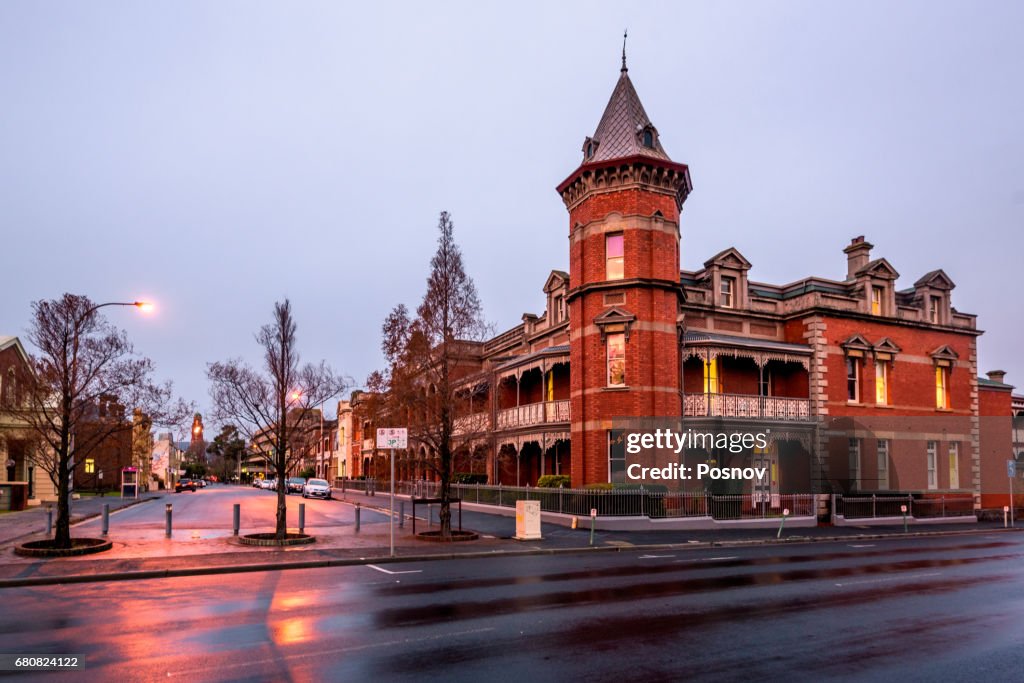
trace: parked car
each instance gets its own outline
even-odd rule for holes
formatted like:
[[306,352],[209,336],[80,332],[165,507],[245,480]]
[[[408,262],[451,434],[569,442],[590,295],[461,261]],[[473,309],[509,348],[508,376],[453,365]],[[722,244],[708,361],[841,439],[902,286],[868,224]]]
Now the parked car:
[[276,490],[276,479],[263,479],[261,486],[264,490]]
[[254,478],[252,482],[252,486],[256,488],[263,488],[263,485],[264,479],[258,478]]
[[292,477],[287,480],[286,487],[286,493],[301,493],[306,482],[306,479],[301,477]]
[[181,492],[187,490],[191,492],[195,492],[197,488],[196,481],[188,478],[184,478],[179,480],[175,485],[175,493]]
[[302,498],[315,497],[319,497],[328,500],[332,499],[332,490],[328,482],[323,479],[312,478],[307,480],[302,490]]

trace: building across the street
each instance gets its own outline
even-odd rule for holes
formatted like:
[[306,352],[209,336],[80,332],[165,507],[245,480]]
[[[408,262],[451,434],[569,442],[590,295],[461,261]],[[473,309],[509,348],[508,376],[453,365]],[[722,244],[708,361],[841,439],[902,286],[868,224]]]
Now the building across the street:
[[24,494],[28,505],[37,505],[42,502],[56,500],[56,491],[45,467],[41,467],[33,455],[39,447],[32,433],[26,414],[28,404],[22,394],[23,387],[19,388],[19,384],[33,372],[28,354],[18,338],[13,336],[0,336],[0,510],[11,509],[11,498]]
[[[573,486],[624,481],[626,455],[621,436],[623,421],[657,418],[698,430],[739,431],[757,429],[771,433],[766,447],[735,452],[688,448],[681,462],[766,467],[767,481],[730,484],[729,493],[809,493],[889,492],[972,495],[976,506],[997,504],[1007,494],[1006,458],[1015,437],[1011,423],[1011,389],[999,372],[979,380],[977,317],[954,306],[955,281],[940,266],[907,279],[861,235],[836,248],[836,262],[816,265],[814,270],[840,272],[836,278],[804,277],[782,284],[752,279],[753,265],[737,247],[727,245],[692,272],[679,267],[686,230],[680,215],[694,188],[689,167],[669,156],[631,81],[625,61],[595,133],[583,139],[581,164],[556,187],[568,211],[569,271],[553,269],[543,285],[547,309],[482,343],[465,342],[474,366],[463,379],[470,401],[455,428],[477,432],[456,457],[455,472],[486,474],[490,483],[533,485],[545,474],[569,474]],[[382,476],[372,441],[372,418],[353,400],[358,430],[352,430],[351,476]],[[424,464],[437,456],[416,445],[398,461],[403,480],[436,476]]]

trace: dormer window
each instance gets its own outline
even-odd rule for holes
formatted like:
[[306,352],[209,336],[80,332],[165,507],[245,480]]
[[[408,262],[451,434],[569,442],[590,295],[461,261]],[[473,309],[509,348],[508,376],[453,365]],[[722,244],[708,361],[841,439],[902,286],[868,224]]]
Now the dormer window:
[[593,157],[594,150],[594,146],[593,143],[588,143],[586,147],[586,156],[588,159]]
[[721,296],[720,301],[720,305],[725,308],[733,308],[735,304],[735,278],[731,277],[722,277],[721,280],[720,292]]
[[649,127],[643,131],[642,139],[644,147],[650,148],[654,148],[654,137],[653,132]]
[[930,323],[938,325],[944,323],[944,298],[940,295],[928,295],[928,319]]
[[871,286],[871,315],[882,315],[883,311],[883,288],[879,286]]

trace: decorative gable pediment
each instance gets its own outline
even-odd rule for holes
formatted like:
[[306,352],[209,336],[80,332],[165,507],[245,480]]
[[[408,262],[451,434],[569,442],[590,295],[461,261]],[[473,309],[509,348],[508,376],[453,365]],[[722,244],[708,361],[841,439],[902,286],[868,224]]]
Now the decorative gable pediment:
[[625,337],[628,342],[631,327],[636,319],[635,315],[620,307],[614,306],[597,316],[593,320],[594,324],[599,328],[603,344],[608,333],[621,331],[625,333]]
[[915,288],[928,287],[942,291],[949,291],[955,288],[955,284],[947,274],[941,268],[927,273],[915,282]]
[[840,344],[847,356],[854,357],[863,357],[874,350],[873,345],[869,342],[860,334],[855,334]]
[[705,268],[710,268],[713,266],[745,271],[750,269],[752,264],[733,246],[712,257],[704,263]]
[[959,356],[957,352],[947,345],[943,345],[932,351],[930,355],[935,363],[936,365],[950,367],[958,360]]
[[901,353],[901,348],[896,345],[890,338],[886,337],[874,345],[874,351],[876,359],[881,360],[892,360],[896,354]]
[[545,283],[543,290],[545,293],[549,293],[565,286],[568,282],[568,274],[563,271],[552,270]]
[[870,262],[857,272],[857,275],[869,275],[880,279],[891,280],[895,280],[899,277],[899,273],[895,269],[885,258],[880,258]]

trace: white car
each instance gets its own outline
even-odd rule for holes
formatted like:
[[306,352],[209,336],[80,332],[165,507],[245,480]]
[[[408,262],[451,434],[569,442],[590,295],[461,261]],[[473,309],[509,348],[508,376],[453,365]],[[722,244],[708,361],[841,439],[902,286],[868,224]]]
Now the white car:
[[267,490],[272,490],[276,489],[276,480],[272,479],[263,479],[260,488]]
[[332,499],[332,491],[330,485],[326,480],[322,479],[311,478],[303,485],[302,494],[302,498],[319,497],[328,500]]

